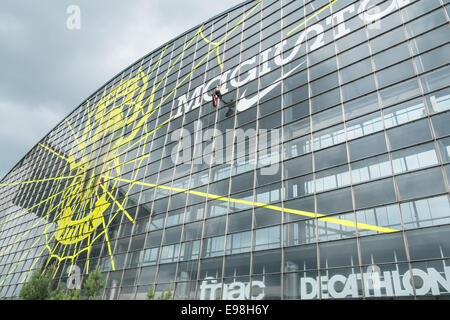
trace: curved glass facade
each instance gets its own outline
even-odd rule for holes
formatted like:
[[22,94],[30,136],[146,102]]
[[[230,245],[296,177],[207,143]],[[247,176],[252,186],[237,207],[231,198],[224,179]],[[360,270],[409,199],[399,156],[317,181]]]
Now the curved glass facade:
[[447,0],[316,0],[312,1],[268,0],[243,3],[174,39],[121,72],[78,107],[23,158],[0,183],[0,297],[17,298],[23,281],[40,265],[51,266],[60,288],[78,288],[91,271],[100,270],[107,284],[101,299],[145,299],[148,290],[154,283],[157,295],[171,286],[176,299],[315,299],[400,297],[444,297],[450,294],[450,221],[449,188],[450,166],[449,5]]

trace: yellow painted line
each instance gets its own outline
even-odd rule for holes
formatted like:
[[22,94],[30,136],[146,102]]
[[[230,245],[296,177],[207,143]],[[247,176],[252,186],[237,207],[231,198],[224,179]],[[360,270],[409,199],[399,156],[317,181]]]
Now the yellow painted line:
[[234,28],[225,35],[219,43],[221,43],[232,33],[237,29],[242,22],[244,22],[247,17],[260,5],[261,5],[262,1],[259,1],[249,12],[245,14],[245,15],[237,24]]
[[[49,221],[48,219],[46,225],[45,223],[45,228],[43,233],[31,247],[24,256],[20,258],[17,264],[25,258],[36,243],[38,241],[44,236],[46,237],[46,242],[44,247],[41,252],[34,260],[34,262],[22,280],[21,283],[23,283],[28,276],[30,272],[33,268],[36,263],[38,262],[40,257],[45,250],[45,249],[49,248],[48,245],[49,241],[56,235],[53,232],[53,236],[48,239],[47,236],[47,231],[50,226]],[[55,207],[51,208],[50,206],[46,214],[40,221],[47,218],[50,213],[56,209],[57,209],[60,203],[58,203]],[[73,185],[75,181],[75,179],[68,187],[61,191],[63,191],[63,192],[68,189],[72,188]],[[67,193],[62,200],[63,203],[69,195],[69,193]],[[61,212],[57,215],[56,215],[54,219],[57,219]],[[51,250],[49,250],[49,253],[51,253]],[[58,244],[54,247],[56,248]],[[30,228],[31,232],[32,228]],[[3,281],[6,280],[5,278]]]
[[[72,127],[69,120],[66,118],[65,120],[69,127],[72,133],[76,143],[78,147],[79,149],[81,145],[80,144],[78,140],[78,137]],[[73,146],[72,147],[73,149]]]
[[6,280],[7,280],[18,266],[21,261],[28,255],[31,250],[35,245],[40,240],[43,235],[37,239],[27,251],[23,254],[22,255],[19,260],[15,265],[8,273],[4,279],[0,282],[0,287],[4,282]]
[[48,147],[40,143],[39,144],[40,146],[46,149],[57,156],[66,161],[70,163],[70,160],[67,158],[61,155],[55,151]]
[[[201,31],[201,27],[197,32],[192,38],[189,43],[184,46],[182,51],[177,58],[173,63],[171,67],[166,71],[165,75],[161,79],[159,83],[155,88],[154,86],[153,92],[156,91],[163,82],[170,72],[175,66],[178,62],[184,55],[184,53],[190,46],[197,36]],[[167,49],[167,46],[166,47]]]
[[15,216],[0,223],[0,227],[1,226],[19,217],[28,212],[34,208],[52,199],[58,195],[64,192],[64,191],[69,188],[66,188],[50,197],[27,209],[23,211]]
[[[5,280],[9,278],[9,277],[12,273],[17,267],[21,261],[23,261],[33,248],[40,240],[43,236],[47,237],[47,231],[50,226],[47,221],[45,228],[43,232],[36,240],[31,246],[20,258],[15,265],[13,269],[11,269],[4,279],[0,282],[0,286],[2,285]],[[41,252],[38,257],[36,257],[34,262],[31,267],[22,281],[23,282],[26,278],[33,267],[38,261],[40,256],[42,255],[43,251],[41,251]],[[46,244],[45,246],[47,246],[47,242]],[[43,250],[45,250],[45,247],[44,248]]]
[[[156,108],[158,108],[163,104],[164,104],[167,99],[189,78],[196,70],[216,49],[215,48],[211,50],[210,50],[200,62],[198,62],[196,66],[194,66],[190,73],[189,73],[179,82],[177,84],[173,90],[164,98]],[[259,1],[237,24],[234,28],[227,33],[218,43],[220,44],[226,40],[229,36],[229,35],[233,33],[235,29],[237,29],[242,22],[263,2]]]
[[201,38],[207,43],[213,45],[214,47],[207,56],[209,56],[211,52],[216,51],[217,60],[219,65],[221,69],[223,69],[223,65],[220,58],[220,46],[232,32],[234,32],[236,28],[238,28],[241,23],[245,21],[245,20],[262,2],[263,1],[259,1],[251,10],[244,15],[244,16],[230,32],[229,32],[218,42],[211,41],[206,38],[202,31],[203,25],[201,26],[199,30]]
[[[128,147],[120,153],[109,159],[108,158],[108,162],[110,162],[113,160],[117,159],[122,155],[126,153],[127,151],[131,149],[138,144],[143,140],[146,139],[152,134],[158,130],[175,117],[173,115],[172,117],[165,121],[155,129],[147,133],[142,137],[140,138],[134,143]],[[118,148],[122,147],[128,143],[126,143],[122,145],[117,147]]]
[[307,19],[305,20],[301,23],[295,27],[295,28],[288,32],[288,36],[289,35],[305,24],[312,19],[318,15],[329,7],[336,2],[340,0],[334,0],[327,5],[315,12]]
[[220,43],[211,41],[207,39],[204,35],[200,27],[200,35],[204,41],[211,45],[215,46],[215,49],[214,49],[216,52],[218,63],[221,69],[223,69],[223,66],[221,62],[220,55]]
[[47,218],[48,214],[49,214],[57,208],[58,207],[55,207],[50,210],[50,208],[46,215],[33,224],[26,232],[22,233],[22,235],[15,241],[7,247],[1,252],[0,253],[0,257],[2,256],[13,247],[16,243],[20,242],[23,237],[24,237],[34,229],[40,223]]
[[120,178],[106,177],[105,178],[132,184],[147,186],[162,189],[173,191],[181,192],[194,195],[212,199],[222,201],[244,204],[255,207],[264,207],[275,211],[291,213],[312,218],[317,218],[324,221],[337,224],[356,228],[388,233],[398,232],[399,230],[388,228],[365,224],[329,217],[323,214],[314,213],[295,209],[284,208],[277,206],[240,199],[235,199],[217,195],[191,190],[178,188],[135,181]]
[[136,162],[140,160],[143,160],[151,156],[149,155],[145,155],[134,159],[118,165],[118,166],[112,168],[113,170],[121,167],[131,163]]
[[108,195],[124,213],[130,221],[134,223],[134,220],[130,215],[117,200],[102,184],[101,186],[103,189]]
[[21,185],[29,184],[34,183],[45,182],[50,181],[54,181],[68,179],[74,178],[77,176],[67,176],[65,177],[49,178],[45,179],[35,180],[19,182],[12,183],[6,184],[0,184],[0,187],[8,186]]

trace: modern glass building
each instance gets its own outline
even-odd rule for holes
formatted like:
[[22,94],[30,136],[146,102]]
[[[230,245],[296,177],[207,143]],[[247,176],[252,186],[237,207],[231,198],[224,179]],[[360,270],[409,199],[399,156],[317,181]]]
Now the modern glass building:
[[92,270],[100,270],[107,283],[101,299],[145,299],[148,290],[154,283],[157,295],[171,286],[176,299],[299,299],[448,298],[450,294],[450,212],[449,199],[450,157],[449,0],[303,0],[247,1],[190,30],[134,63],[91,95],[43,139],[5,176],[0,185],[0,297],[17,298],[23,283],[40,264],[52,268],[56,284],[65,289],[79,288]]

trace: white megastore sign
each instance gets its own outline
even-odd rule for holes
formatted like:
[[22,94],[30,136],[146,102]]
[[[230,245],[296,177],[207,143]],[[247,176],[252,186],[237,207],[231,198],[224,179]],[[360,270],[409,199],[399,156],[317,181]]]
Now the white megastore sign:
[[[345,23],[345,15],[357,12],[359,17],[365,25],[372,24],[393,11],[410,3],[410,0],[390,0],[384,10],[376,9],[379,7],[371,8],[372,0],[363,0],[359,2],[359,8],[356,4],[352,4],[333,14],[321,22],[312,25],[308,27],[299,35],[293,48],[287,57],[282,57],[283,50],[287,43],[287,39],[260,53],[260,58],[261,64],[257,65],[257,58],[256,56],[242,62],[235,68],[224,72],[210,81],[195,88],[189,97],[187,93],[179,97],[176,109],[175,118],[201,106],[204,101],[208,102],[212,100],[210,93],[215,86],[221,84],[221,93],[225,94],[230,91],[230,87],[235,88],[243,86],[251,81],[268,73],[272,70],[273,65],[277,67],[287,64],[297,57],[304,42],[307,36],[312,37],[316,36],[309,49],[310,51],[315,50],[325,45],[324,36],[324,32],[327,27],[335,23],[337,26],[334,36],[335,40],[344,36],[352,31]],[[255,105],[259,99],[261,99],[268,94],[279,85],[283,79],[289,76],[299,69],[306,61],[302,61],[295,67],[278,79],[273,81],[273,84],[251,97],[246,97],[246,90],[240,94],[238,101],[236,101],[236,111],[241,112]],[[254,66],[242,76],[240,71],[244,67],[250,67]],[[272,59],[273,64],[269,63]]]

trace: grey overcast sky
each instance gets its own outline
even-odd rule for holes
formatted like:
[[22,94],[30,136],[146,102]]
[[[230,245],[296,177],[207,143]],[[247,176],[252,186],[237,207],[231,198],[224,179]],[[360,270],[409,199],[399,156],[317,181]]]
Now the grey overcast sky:
[[[0,0],[0,179],[46,134],[87,97],[120,71],[144,55],[187,30],[224,11],[244,1],[242,0],[212,1],[208,0],[59,0]],[[66,11],[69,5],[79,5],[81,16],[80,30],[69,30],[66,26],[66,22],[70,15]]]

